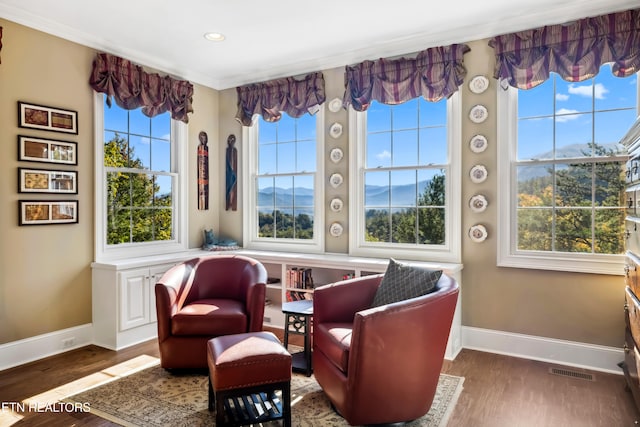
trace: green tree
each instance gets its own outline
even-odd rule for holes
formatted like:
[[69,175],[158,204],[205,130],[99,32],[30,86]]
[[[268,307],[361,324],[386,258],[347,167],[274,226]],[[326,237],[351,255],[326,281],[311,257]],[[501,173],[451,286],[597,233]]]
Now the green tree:
[[[555,170],[555,187],[553,180],[553,169],[548,167],[546,176],[533,178],[519,184],[518,237],[518,248],[522,250],[533,250],[569,252],[622,253],[624,246],[622,238],[624,226],[624,189],[625,185],[622,165],[617,162],[585,163],[577,162]],[[582,153],[584,157],[589,157],[592,149],[597,157],[606,157],[616,154],[614,150],[608,149],[595,143],[590,145],[590,150]],[[592,220],[594,224],[592,233]]]
[[313,239],[313,216],[306,214],[299,214],[295,216],[291,214],[285,213],[279,210],[275,210],[273,214],[262,212],[258,213],[258,237],[309,239]]
[[158,240],[168,240],[172,238],[172,202],[171,191],[167,194],[160,194],[161,187],[155,182],[154,175],[142,172],[144,168],[143,162],[135,156],[134,148],[130,147],[127,140],[121,137],[116,133],[114,138],[104,144],[104,167],[140,169],[142,173],[135,173],[120,171],[107,173],[106,187],[107,191],[107,242],[111,245],[134,242],[144,242]]
[[442,244],[445,240],[445,173],[439,173],[427,182],[423,193],[419,195],[416,208],[405,208],[394,211],[385,209],[370,209],[365,212],[365,239],[369,242],[379,242],[433,244]]

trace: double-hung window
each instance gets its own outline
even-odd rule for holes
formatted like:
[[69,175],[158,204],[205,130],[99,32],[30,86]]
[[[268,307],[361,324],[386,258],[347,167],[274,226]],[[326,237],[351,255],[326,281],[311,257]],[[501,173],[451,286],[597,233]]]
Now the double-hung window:
[[435,103],[418,98],[396,105],[387,105],[374,101],[365,112],[351,112],[350,218],[350,252],[355,255],[388,256],[458,262],[460,257],[459,205],[460,193],[460,157],[459,144],[453,143],[460,140],[459,93]]
[[243,128],[244,135],[243,141],[248,141],[248,155],[243,155],[245,180],[247,187],[244,200],[245,211],[244,246],[259,249],[322,252],[324,248],[323,217],[324,199],[323,170],[323,133],[322,128],[323,114],[320,110],[316,115],[305,114],[298,118],[293,118],[283,112],[281,119],[275,122],[267,122],[260,116],[256,115],[252,126]]
[[111,107],[106,105],[106,96],[96,93],[96,259],[104,259],[148,255],[186,249],[186,216],[185,181],[181,176],[186,169],[184,152],[187,140],[185,124],[171,119],[170,114],[166,113],[150,118],[142,114],[141,109],[125,110],[114,103]]
[[547,81],[529,90],[499,90],[498,98],[499,202],[499,232],[498,264],[504,266],[604,273],[619,273],[624,247],[624,167],[627,156],[624,147],[618,143],[637,117],[638,77],[619,78],[612,75],[609,63],[605,64],[594,78],[577,83],[566,82],[553,72]]

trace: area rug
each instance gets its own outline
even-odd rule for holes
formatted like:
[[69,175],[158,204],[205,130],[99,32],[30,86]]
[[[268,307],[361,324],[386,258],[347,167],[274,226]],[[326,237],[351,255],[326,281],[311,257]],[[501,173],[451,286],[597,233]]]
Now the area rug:
[[[179,374],[171,373],[157,365],[117,379],[67,398],[66,401],[89,405],[91,413],[121,425],[140,427],[215,426],[215,415],[208,411],[208,380],[205,372]],[[313,376],[309,377],[294,373],[292,377],[292,425],[303,427],[341,427],[349,425],[333,411],[327,399]],[[445,426],[461,391],[464,378],[442,374],[431,410],[423,417],[406,425],[408,426]],[[262,424],[266,427],[280,424],[273,422]]]

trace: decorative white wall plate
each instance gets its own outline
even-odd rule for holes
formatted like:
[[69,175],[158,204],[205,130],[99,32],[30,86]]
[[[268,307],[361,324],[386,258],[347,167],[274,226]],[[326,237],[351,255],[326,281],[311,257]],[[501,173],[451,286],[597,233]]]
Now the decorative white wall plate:
[[341,161],[343,157],[343,151],[339,148],[333,148],[330,152],[330,158],[333,163],[337,163]]
[[341,124],[337,122],[336,122],[331,125],[329,132],[331,137],[335,139],[341,136],[343,131],[343,128]]
[[476,165],[471,168],[469,175],[473,183],[480,183],[484,182],[487,178],[488,174],[488,172],[485,166],[483,165]]
[[339,198],[333,198],[330,203],[330,207],[333,212],[339,212],[342,210],[343,206],[343,201]]
[[487,230],[486,229],[483,225],[479,224],[470,227],[469,232],[469,237],[470,237],[472,241],[479,243],[479,242],[483,242],[488,236]]
[[337,98],[332,99],[328,104],[328,109],[332,112],[336,113],[339,112],[342,107],[342,103],[341,99]]
[[489,86],[489,81],[484,75],[479,75],[472,78],[469,83],[469,88],[472,92],[476,94],[480,94],[486,91]]
[[480,153],[486,150],[488,143],[487,139],[484,135],[477,134],[472,137],[469,142],[469,146],[472,152],[476,153]]
[[342,175],[338,173],[335,173],[330,176],[330,183],[333,188],[337,188],[338,187],[343,183],[343,179]]
[[333,222],[330,226],[330,229],[329,229],[331,236],[336,237],[337,237],[341,236],[343,232],[343,228],[341,224],[337,222]]
[[469,201],[469,205],[472,211],[476,213],[482,212],[485,211],[488,205],[488,202],[484,195],[478,194],[473,196],[472,196]]
[[475,123],[481,123],[485,121],[488,117],[488,111],[486,107],[482,105],[478,104],[473,107],[470,111],[469,116],[470,120]]

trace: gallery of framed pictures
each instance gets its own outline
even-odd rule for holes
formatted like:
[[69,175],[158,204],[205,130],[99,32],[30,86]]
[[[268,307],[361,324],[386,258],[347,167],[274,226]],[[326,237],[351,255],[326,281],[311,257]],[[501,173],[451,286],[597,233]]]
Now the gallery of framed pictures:
[[76,111],[54,107],[50,107],[18,101],[18,107],[19,127],[67,133],[74,134],[78,134],[78,115]]
[[77,171],[71,171],[51,170],[24,168],[18,168],[19,193],[40,193],[63,194],[78,194],[77,183]]
[[18,135],[18,161],[28,161],[50,163],[70,165],[77,165],[77,144],[74,142],[48,139]]
[[61,224],[78,223],[78,201],[74,200],[55,201],[39,200],[19,200],[19,225],[34,225]]

